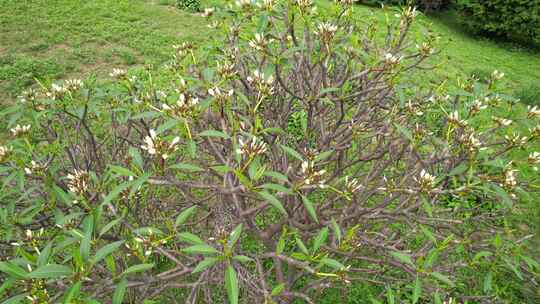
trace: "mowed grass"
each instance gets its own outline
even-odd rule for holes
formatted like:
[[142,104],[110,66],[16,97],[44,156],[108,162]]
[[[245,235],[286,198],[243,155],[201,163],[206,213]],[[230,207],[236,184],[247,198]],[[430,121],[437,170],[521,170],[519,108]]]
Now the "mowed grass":
[[203,17],[178,10],[173,7],[160,5],[161,1],[125,0],[42,0],[24,1],[0,0],[0,98],[11,100],[25,88],[35,83],[35,79],[43,80],[72,77],[84,77],[91,73],[102,75],[109,72],[114,67],[126,67],[140,65],[158,65],[165,61],[171,53],[171,45],[186,40],[198,41],[206,39],[208,28]]

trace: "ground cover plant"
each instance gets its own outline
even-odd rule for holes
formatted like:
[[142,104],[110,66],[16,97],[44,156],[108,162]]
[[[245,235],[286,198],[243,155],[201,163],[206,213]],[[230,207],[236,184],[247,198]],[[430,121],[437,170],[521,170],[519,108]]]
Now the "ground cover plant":
[[[185,302],[274,303],[315,303],[326,290],[341,290],[345,296],[351,286],[375,286],[360,300],[393,303],[450,302],[487,303],[535,299],[521,290],[523,284],[536,291],[539,265],[526,249],[531,235],[516,229],[510,218],[528,211],[522,205],[533,185],[520,179],[519,167],[536,168],[540,155],[532,149],[540,137],[538,107],[520,108],[513,98],[497,93],[503,74],[495,70],[483,83],[472,78],[456,80],[457,90],[444,82],[408,86],[413,70],[432,68],[429,58],[436,53],[436,37],[427,33],[419,41],[409,36],[417,11],[409,7],[390,17],[383,28],[378,21],[360,23],[350,0],[326,6],[324,14],[310,1],[240,1],[229,8],[204,11],[211,25],[223,34],[198,51],[190,41],[177,44],[166,70],[129,72],[123,69],[110,70],[111,85],[88,79],[58,81],[26,92],[17,103],[0,112],[7,125],[0,149],[2,191],[1,296],[11,302],[117,303],[166,302],[180,299]],[[385,40],[375,39],[383,32]]]

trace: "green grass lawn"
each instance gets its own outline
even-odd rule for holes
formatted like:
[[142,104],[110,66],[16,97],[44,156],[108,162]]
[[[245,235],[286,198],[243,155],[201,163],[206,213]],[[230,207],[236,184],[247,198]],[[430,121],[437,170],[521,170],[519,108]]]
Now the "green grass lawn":
[[[150,64],[158,65],[168,58],[172,44],[185,40],[200,42],[208,37],[209,31],[202,16],[181,11],[172,6],[162,5],[175,1],[155,0],[97,0],[93,1],[71,0],[46,0],[24,1],[0,0],[0,98],[11,99],[38,79],[49,79],[73,77],[83,77],[91,73],[104,75],[114,67]],[[447,12],[438,16],[420,17],[413,33],[420,37],[428,28],[441,36],[440,47],[441,53],[433,63],[441,65],[441,69],[427,73],[426,77],[440,79],[453,76],[457,74],[488,73],[496,69],[507,73],[507,84],[518,92],[540,80],[540,55],[533,51],[468,35],[459,25],[454,12]],[[386,13],[378,8],[357,5],[356,12],[370,18],[383,19]],[[224,1],[206,0],[203,5],[219,3]],[[392,17],[394,8],[390,8],[387,12]]]
[[13,98],[24,88],[34,83],[34,78],[47,79],[70,77],[82,77],[91,73],[106,74],[114,67],[147,64],[158,64],[164,61],[170,53],[171,45],[184,40],[198,40],[205,39],[207,30],[204,19],[197,15],[186,13],[169,6],[159,5],[159,1],[125,0],[97,0],[93,1],[71,0],[47,0],[25,1],[0,0],[0,79],[0,98]]

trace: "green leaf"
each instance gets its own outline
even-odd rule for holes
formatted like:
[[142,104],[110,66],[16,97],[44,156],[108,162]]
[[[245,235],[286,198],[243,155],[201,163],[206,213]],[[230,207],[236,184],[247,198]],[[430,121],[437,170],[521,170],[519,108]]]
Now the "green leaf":
[[206,137],[219,137],[227,139],[230,139],[230,136],[225,133],[221,131],[213,130],[207,130],[200,133],[199,132],[199,136]]
[[420,298],[422,291],[421,292],[422,287],[422,284],[419,276],[417,275],[414,287],[412,299],[412,303],[414,304],[418,303],[418,301]]
[[93,228],[94,224],[94,220],[93,216],[89,215],[84,218],[84,219],[82,223],[83,233],[83,237],[80,244],[80,253],[83,260],[83,261],[87,261],[90,255],[91,243]]
[[183,224],[194,212],[197,208],[197,206],[195,205],[184,210],[177,216],[174,227],[176,228],[177,227]]
[[278,199],[268,192],[264,191],[260,192],[259,191],[259,195],[274,207],[280,211],[283,215],[287,215],[287,213],[282,204]]
[[431,272],[430,275],[434,277],[436,279],[444,283],[445,283],[450,286],[454,286],[454,283],[446,276],[440,273],[436,272]]
[[109,203],[114,199],[122,192],[131,186],[134,183],[131,181],[127,181],[129,182],[125,182],[118,185],[106,196],[101,204],[103,207],[103,205],[107,205]]
[[399,131],[398,132],[405,136],[408,140],[412,142],[413,141],[413,137],[411,131],[403,126],[399,124],[395,123],[394,124],[395,128]]
[[280,181],[286,182],[288,181],[288,177],[285,175],[281,173],[274,171],[267,171],[263,174],[266,176],[267,176],[271,177]]
[[317,223],[319,222],[317,217],[316,212],[311,201],[305,196],[302,195],[302,199],[304,206],[306,209],[311,218]]
[[330,151],[326,151],[319,154],[314,158],[314,162],[319,162],[324,160],[331,156],[331,155],[335,153],[335,151],[333,150],[328,150]]
[[215,257],[207,257],[197,264],[197,265],[192,271],[193,274],[196,273],[202,272],[203,271],[217,263],[220,259]]
[[197,236],[191,233],[187,232],[184,232],[179,234],[179,240],[193,245],[204,244],[205,244],[205,242]]
[[468,165],[465,163],[463,163],[458,166],[452,169],[448,174],[448,176],[454,176],[459,175],[463,173],[468,170]]
[[101,230],[99,234],[99,237],[101,237],[110,230],[110,229],[123,220],[123,218],[119,218],[114,220],[113,220],[105,225]]
[[198,166],[192,164],[186,163],[178,163],[173,165],[172,165],[168,168],[172,169],[176,169],[186,171],[194,172],[198,172],[205,171],[204,169]]
[[137,176],[135,173],[130,170],[129,169],[118,166],[110,165],[112,166],[109,166],[111,172],[113,172],[127,177],[132,176],[134,177]]
[[63,265],[53,264],[48,264],[40,267],[28,274],[28,278],[43,279],[51,279],[70,276],[72,273],[72,268]]
[[243,226],[244,225],[240,224],[235,227],[235,228],[230,234],[228,241],[228,247],[231,249],[235,246],[241,234]]
[[322,245],[326,242],[328,235],[328,228],[326,227],[324,227],[318,234],[314,240],[313,244],[312,249],[313,254],[317,253],[317,252]]
[[81,286],[81,282],[77,282],[67,290],[64,296],[63,303],[66,304],[71,304],[73,299],[74,298],[75,298],[79,295]]
[[241,263],[246,263],[251,262],[254,260],[248,257],[243,255],[237,255],[233,257],[233,259],[239,261]]
[[225,272],[225,285],[227,292],[228,297],[230,304],[238,304],[239,293],[237,276],[235,271],[232,265],[228,265],[228,266]]
[[73,200],[71,199],[69,194],[59,187],[55,185],[53,185],[52,188],[56,198],[58,199],[65,204],[69,206],[71,206]]
[[127,286],[127,282],[128,282],[126,278],[123,278],[118,284],[114,292],[112,300],[112,304],[122,304],[126,290]]
[[296,237],[295,236],[295,240],[297,245],[302,252],[307,256],[309,255],[309,252],[307,248],[300,238]]
[[124,242],[125,241],[118,241],[106,245],[101,248],[97,251],[92,259],[92,264],[96,264],[106,257],[107,256],[111,254],[119,248]]
[[303,156],[297,152],[293,149],[284,145],[281,145],[281,148],[289,155],[301,161],[303,161]]
[[288,194],[293,194],[293,191],[290,189],[282,185],[271,183],[267,183],[260,186],[263,188],[278,191],[276,192],[280,192]]
[[390,255],[402,262],[410,265],[414,267],[415,267],[415,265],[412,260],[410,256],[401,252],[393,251],[394,252],[390,252]]
[[24,294],[20,294],[7,299],[6,300],[1,303],[3,304],[15,304],[20,303],[24,300],[25,300],[28,293],[22,293]]
[[387,288],[386,296],[388,304],[395,304],[395,296],[392,289],[391,288]]
[[0,272],[3,272],[17,279],[22,279],[26,277],[28,273],[22,268],[11,262],[8,261],[4,262],[0,262]]
[[285,288],[285,284],[283,283],[281,283],[272,289],[271,294],[273,296],[277,296],[281,294],[284,290]]
[[211,255],[220,254],[220,252],[213,247],[210,246],[206,244],[199,244],[182,249],[182,251],[188,254],[192,254]]
[[37,266],[42,266],[48,263],[52,250],[52,241],[46,245],[46,247],[40,252],[37,263],[39,265]]
[[320,262],[325,265],[330,267],[336,270],[340,270],[345,269],[345,266],[340,262],[334,259],[328,258],[322,258]]
[[483,283],[483,290],[487,295],[492,289],[493,273],[490,271],[485,275]]
[[140,264],[132,266],[126,269],[122,274],[122,275],[126,275],[134,273],[143,272],[153,268],[155,264],[151,263],[149,264]]

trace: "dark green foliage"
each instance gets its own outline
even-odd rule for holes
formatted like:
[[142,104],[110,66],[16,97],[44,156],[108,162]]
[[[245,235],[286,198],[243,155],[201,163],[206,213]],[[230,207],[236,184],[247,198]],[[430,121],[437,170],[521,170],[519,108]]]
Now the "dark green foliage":
[[463,23],[467,25],[471,30],[477,33],[493,35],[527,43],[540,43],[540,0],[493,0],[489,1],[481,0],[458,0],[458,8],[461,13]]
[[200,11],[200,9],[201,5],[200,0],[177,0],[177,6],[181,9],[190,11],[195,12]]
[[427,12],[433,11],[437,11],[446,8],[450,4],[450,0],[379,0],[375,1],[386,5],[409,5],[416,6],[423,10]]
[[517,98],[524,103],[530,105],[540,105],[540,84],[530,83],[525,85],[518,88],[514,94],[516,98]]

